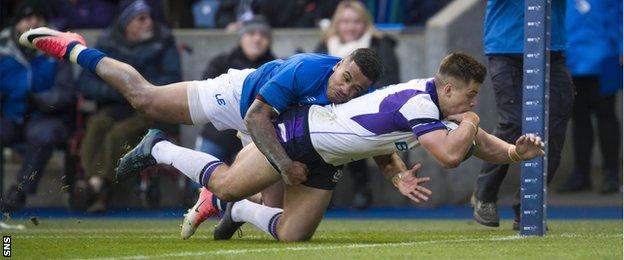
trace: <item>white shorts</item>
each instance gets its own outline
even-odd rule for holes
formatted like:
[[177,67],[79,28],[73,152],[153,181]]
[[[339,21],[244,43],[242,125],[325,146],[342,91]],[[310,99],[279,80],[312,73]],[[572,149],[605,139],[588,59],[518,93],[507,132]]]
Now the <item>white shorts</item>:
[[256,69],[245,69],[243,70],[229,69],[228,72],[212,79],[208,79],[201,81],[191,81],[188,89],[189,109],[194,124],[199,125],[211,122],[217,130],[233,129],[244,133],[248,133],[240,113],[240,101],[243,84],[246,77]]
[[241,141],[242,146],[244,147],[253,142],[253,141],[249,133],[247,133],[239,131],[237,134],[237,136]]

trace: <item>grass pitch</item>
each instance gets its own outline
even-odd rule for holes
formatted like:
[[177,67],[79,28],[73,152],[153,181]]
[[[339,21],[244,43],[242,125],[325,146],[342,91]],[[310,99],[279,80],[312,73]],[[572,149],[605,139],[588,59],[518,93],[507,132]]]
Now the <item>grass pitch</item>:
[[127,259],[159,258],[163,259],[184,258],[204,259],[209,258],[270,259],[278,258],[299,259],[325,259],[329,258],[366,259],[372,258],[383,259],[407,258],[412,259],[434,258],[457,259],[507,259],[511,258],[540,259],[622,259],[622,220],[549,221],[550,231],[546,237],[520,237],[517,232],[511,230],[511,221],[504,221],[500,228],[488,228],[467,220],[436,221],[432,220],[324,220],[311,241],[296,243],[279,243],[249,224],[244,225],[242,238],[236,237],[229,241],[212,241],[212,227],[216,222],[204,223],[192,239],[184,241],[179,238],[179,220],[141,220],[69,219],[61,220],[41,219],[37,227],[26,220],[12,220],[11,224],[25,224],[28,229],[21,231],[2,230],[2,235],[12,235],[11,253],[14,259],[45,259],[104,258]]

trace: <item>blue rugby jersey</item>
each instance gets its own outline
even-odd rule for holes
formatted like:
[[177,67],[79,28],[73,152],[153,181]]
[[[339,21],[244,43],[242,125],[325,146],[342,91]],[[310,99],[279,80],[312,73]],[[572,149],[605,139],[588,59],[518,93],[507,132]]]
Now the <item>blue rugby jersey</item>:
[[308,105],[312,104],[325,105],[331,103],[326,95],[328,82],[329,78],[333,72],[333,68],[341,59],[337,57],[320,54],[306,53],[291,56],[284,60],[274,60],[263,65],[246,77],[243,86],[240,103],[241,118],[244,118],[248,109],[258,95],[279,113],[283,112],[287,107],[295,105]]

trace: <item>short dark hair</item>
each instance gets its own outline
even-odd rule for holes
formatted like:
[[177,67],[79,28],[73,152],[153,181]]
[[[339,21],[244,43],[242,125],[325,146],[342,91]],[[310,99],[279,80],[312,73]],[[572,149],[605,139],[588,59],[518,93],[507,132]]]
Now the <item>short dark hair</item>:
[[445,76],[450,76],[463,81],[468,84],[472,81],[481,84],[484,82],[487,71],[485,66],[480,63],[473,57],[467,54],[459,52],[455,52],[450,54],[443,58],[441,62],[438,70],[438,74]]
[[384,68],[380,57],[377,52],[369,48],[359,48],[352,52],[347,58],[349,60],[355,62],[364,76],[372,82],[371,85],[375,84],[381,77],[383,73]]

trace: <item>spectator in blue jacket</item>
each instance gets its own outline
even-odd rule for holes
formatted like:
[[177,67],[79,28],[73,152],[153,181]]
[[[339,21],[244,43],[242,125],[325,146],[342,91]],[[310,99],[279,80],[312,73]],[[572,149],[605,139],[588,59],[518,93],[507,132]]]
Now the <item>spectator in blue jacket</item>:
[[[108,203],[108,193],[106,187],[112,176],[117,160],[125,153],[125,148],[134,146],[149,127],[149,121],[142,115],[136,112],[120,94],[91,72],[83,70],[77,84],[86,99],[95,101],[97,105],[97,113],[89,118],[86,129],[86,134],[81,149],[81,162],[85,170],[85,174],[92,189],[96,194],[95,201],[87,211],[105,211]],[[168,28],[154,21],[151,15],[151,7],[143,0],[136,1],[123,1],[119,6],[119,15],[113,25],[103,32],[95,47],[111,57],[129,64],[155,84],[162,85],[181,81],[180,59],[173,36]]]
[[595,114],[597,121],[597,128],[602,157],[602,182],[600,188],[600,193],[613,193],[618,191],[621,184],[618,174],[620,144],[620,125],[615,115],[616,103],[616,91],[622,88],[622,64],[618,61],[622,56],[622,0],[568,0],[566,28],[568,36],[568,46],[566,50],[567,65],[570,69],[578,94],[575,100],[572,120],[573,124],[574,166],[572,171],[564,183],[558,188],[558,192],[577,192],[591,189],[590,172],[594,134],[591,115]]
[[0,90],[2,117],[0,134],[2,147],[17,147],[23,154],[23,164],[17,175],[17,181],[9,190],[2,202],[4,212],[19,210],[25,205],[27,195],[36,193],[38,182],[54,149],[65,143],[70,134],[71,116],[75,103],[75,94],[70,63],[60,62],[39,52],[22,47],[17,42],[19,35],[31,28],[45,26],[49,14],[41,1],[25,1],[18,9],[13,20],[13,25],[0,31]]
[[[522,92],[524,36],[524,1],[490,0],[487,3],[484,28],[484,47],[485,53],[488,57],[488,69],[494,89],[499,120],[493,135],[510,143],[517,139],[522,134]],[[565,49],[565,24],[566,0],[552,0],[551,22],[549,116],[547,182],[550,183],[560,162],[568,121],[570,117],[574,100],[574,87],[569,73],[565,65],[565,59],[563,53]],[[477,185],[471,201],[474,208],[474,217],[477,222],[486,226],[499,227],[499,216],[497,208],[498,192],[509,167],[508,163],[504,165],[484,163],[477,180]],[[519,230],[520,212],[519,189],[512,207],[515,215],[513,229]]]

